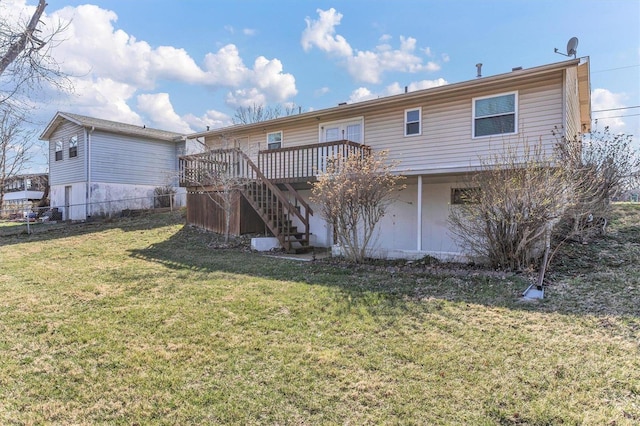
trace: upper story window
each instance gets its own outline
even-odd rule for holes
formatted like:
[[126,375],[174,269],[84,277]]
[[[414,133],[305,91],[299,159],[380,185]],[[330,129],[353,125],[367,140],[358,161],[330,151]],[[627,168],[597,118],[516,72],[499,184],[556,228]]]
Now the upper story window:
[[320,142],[329,142],[345,140],[358,143],[363,143],[363,118],[361,117],[349,119],[323,123],[321,123],[319,130],[320,131],[319,138]]
[[63,142],[61,141],[56,141],[55,144],[55,161],[59,161],[63,159]]
[[410,109],[405,110],[404,115],[404,120],[405,126],[404,135],[406,136],[421,135],[421,118],[422,114],[421,111],[421,107]]
[[279,132],[272,132],[267,134],[267,143],[268,149],[277,149],[282,148],[283,132],[281,131],[277,131]]
[[517,92],[503,94],[483,97],[473,99],[473,138],[501,134],[512,134],[517,133]]
[[78,141],[77,136],[72,136],[69,141],[69,158],[76,157],[77,157],[78,153]]

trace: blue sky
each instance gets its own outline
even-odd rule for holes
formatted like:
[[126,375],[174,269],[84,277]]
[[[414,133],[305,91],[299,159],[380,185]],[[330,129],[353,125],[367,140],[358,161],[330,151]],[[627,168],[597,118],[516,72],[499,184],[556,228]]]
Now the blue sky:
[[[578,56],[590,56],[592,76],[592,107],[594,111],[594,118],[618,131],[640,136],[640,107],[640,86],[640,0],[524,1],[428,1],[257,1],[97,0],[90,3],[72,0],[48,0],[45,22],[70,21],[64,40],[54,51],[54,58],[74,77],[75,95],[50,93],[45,101],[34,106],[34,117],[44,125],[59,110],[182,132],[229,125],[237,106],[256,104],[295,104],[308,111],[395,93],[407,86],[412,90],[476,78],[476,63],[483,63],[483,76],[509,72],[513,66],[532,67],[567,59],[553,52],[555,47],[564,52],[569,38],[579,37]],[[0,0],[0,6],[15,13],[28,14],[35,6],[36,0]]]

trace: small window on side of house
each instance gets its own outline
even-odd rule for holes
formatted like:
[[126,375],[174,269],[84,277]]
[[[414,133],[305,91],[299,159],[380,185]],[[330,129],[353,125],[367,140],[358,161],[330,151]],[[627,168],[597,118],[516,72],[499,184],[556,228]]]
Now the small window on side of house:
[[272,132],[267,134],[267,146],[269,150],[282,148],[283,132],[281,131],[277,131],[279,132]]
[[404,136],[412,136],[421,134],[421,115],[422,117],[421,107],[410,109],[405,110],[404,115],[404,119],[405,127]]
[[513,134],[517,133],[517,92],[512,92],[503,94],[483,97],[473,99],[473,138],[503,134]]
[[478,198],[481,190],[477,187],[471,188],[451,188],[451,204],[454,205],[473,204],[478,202]]
[[56,141],[55,144],[55,161],[59,161],[63,159],[63,142],[61,141]]
[[78,141],[77,136],[72,136],[69,141],[69,158],[76,157],[77,157],[78,153]]

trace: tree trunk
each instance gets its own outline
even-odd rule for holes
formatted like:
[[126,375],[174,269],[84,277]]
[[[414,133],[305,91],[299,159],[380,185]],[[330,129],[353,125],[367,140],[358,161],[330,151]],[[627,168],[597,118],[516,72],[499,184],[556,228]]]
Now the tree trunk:
[[39,2],[35,12],[25,30],[18,38],[15,42],[10,45],[6,53],[0,60],[0,75],[2,75],[9,65],[14,62],[25,49],[29,40],[34,40],[37,44],[39,41],[33,36],[44,10],[47,5],[44,0],[39,0]]

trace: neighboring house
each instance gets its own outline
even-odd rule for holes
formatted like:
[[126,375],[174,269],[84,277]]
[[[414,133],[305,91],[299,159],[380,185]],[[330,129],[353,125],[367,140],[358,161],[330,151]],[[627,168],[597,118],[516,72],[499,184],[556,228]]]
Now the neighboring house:
[[48,183],[48,173],[38,173],[36,174],[25,174],[13,176],[7,179],[4,184],[3,199],[1,215],[4,217],[20,215],[33,208],[34,204],[42,199],[46,191]]
[[[541,142],[548,153],[560,139],[551,133],[555,129],[568,139],[591,129],[589,66],[587,59],[575,59],[528,69],[514,68],[511,72],[392,96],[279,118],[272,120],[197,133],[186,137],[205,143],[212,151],[180,158],[181,185],[188,188],[187,214],[189,223],[220,231],[219,213],[211,214],[212,205],[202,193],[206,186],[201,184],[206,173],[224,165],[226,171],[231,167],[248,182],[242,189],[244,202],[240,203],[233,221],[241,223],[234,230],[268,227],[286,249],[309,245],[330,247],[334,242],[332,227],[319,216],[319,208],[309,201],[311,184],[329,159],[338,152],[360,153],[369,150],[387,150],[391,160],[401,161],[396,172],[406,176],[407,188],[397,194],[398,199],[377,227],[377,239],[370,248],[372,257],[418,257],[433,255],[442,258],[456,258],[463,252],[449,232],[447,220],[449,209],[461,200],[459,194],[470,171],[477,169],[482,159],[527,139],[531,144]],[[242,225],[242,221],[265,222]]]
[[[184,153],[185,140],[177,133],[105,120],[58,111],[39,138],[49,142],[49,166],[50,206],[62,210],[64,220],[85,220],[91,217],[117,214],[123,210],[153,207],[155,188],[170,185],[177,187],[177,157]],[[183,197],[175,197],[178,204]]]

